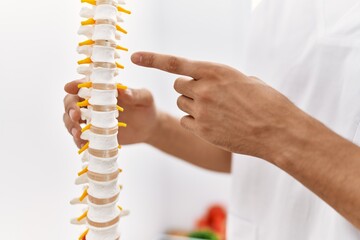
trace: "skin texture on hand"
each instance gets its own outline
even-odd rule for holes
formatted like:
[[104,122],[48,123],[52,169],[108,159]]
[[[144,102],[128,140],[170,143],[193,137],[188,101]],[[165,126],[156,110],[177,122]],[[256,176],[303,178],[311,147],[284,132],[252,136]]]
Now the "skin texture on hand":
[[[223,150],[206,142],[187,131],[180,126],[178,119],[156,110],[153,98],[150,92],[144,89],[129,89],[125,91],[119,89],[118,104],[126,110],[120,114],[119,121],[127,123],[127,128],[119,128],[118,140],[121,145],[140,143],[148,143],[161,150],[195,165],[209,170],[226,173],[230,172],[231,164],[231,153]],[[69,132],[73,137],[76,144],[79,148],[86,142],[80,139],[81,129],[80,124],[84,122],[80,118],[80,108],[75,104],[83,100],[76,95],[78,91],[77,85],[84,80],[78,80],[69,83],[64,87],[67,94],[64,100],[65,113],[64,114],[64,123]]]
[[144,52],[137,52],[132,57],[132,61],[139,66],[154,68],[164,71],[185,76],[175,80],[174,89],[181,95],[178,99],[178,107],[187,114],[181,120],[181,124],[184,128],[208,142],[228,151],[259,157],[266,160],[284,170],[302,183],[325,201],[346,218],[356,227],[360,228],[360,148],[336,134],[319,122],[303,112],[282,95],[256,78],[247,76],[235,69],[220,64],[194,61],[173,56]]
[[282,95],[255,77],[248,77],[237,70],[227,66],[214,63],[193,61],[176,57],[149,53],[139,53],[132,56],[133,63],[143,66],[157,68],[161,70],[187,76],[176,79],[174,83],[174,88],[180,95],[177,103],[179,108],[187,114],[180,121],[183,127],[203,139],[228,151],[265,158],[269,158],[269,152],[275,151],[273,139],[289,125],[286,121],[288,116],[299,115],[298,110],[293,104]]

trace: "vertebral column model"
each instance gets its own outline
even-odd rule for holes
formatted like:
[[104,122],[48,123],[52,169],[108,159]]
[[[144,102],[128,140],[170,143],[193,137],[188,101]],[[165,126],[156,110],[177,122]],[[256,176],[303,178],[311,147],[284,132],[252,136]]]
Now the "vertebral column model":
[[78,49],[78,53],[86,55],[85,59],[78,62],[80,65],[78,69],[79,73],[85,75],[85,82],[79,85],[79,97],[85,100],[77,104],[81,109],[81,117],[87,124],[82,130],[81,138],[88,142],[79,150],[79,154],[83,154],[82,159],[84,163],[83,169],[78,173],[79,177],[76,180],[76,184],[84,185],[84,192],[80,197],[72,200],[71,204],[83,204],[88,205],[82,215],[71,221],[75,224],[86,225],[87,229],[79,238],[79,240],[117,240],[121,238],[118,229],[119,222],[121,217],[127,215],[127,212],[122,210],[117,204],[121,188],[118,184],[118,177],[121,171],[118,167],[117,162],[119,148],[117,135],[119,127],[126,127],[125,123],[118,122],[119,111],[124,111],[117,103],[118,90],[125,90],[126,86],[116,83],[115,77],[123,66],[116,62],[119,57],[119,50],[128,50],[116,44],[122,34],[128,33],[118,24],[122,21],[121,14],[130,12],[120,6],[125,2],[114,0],[81,0],[88,5],[82,8],[80,15],[87,19],[81,23],[79,34],[85,36],[89,39],[80,43]]

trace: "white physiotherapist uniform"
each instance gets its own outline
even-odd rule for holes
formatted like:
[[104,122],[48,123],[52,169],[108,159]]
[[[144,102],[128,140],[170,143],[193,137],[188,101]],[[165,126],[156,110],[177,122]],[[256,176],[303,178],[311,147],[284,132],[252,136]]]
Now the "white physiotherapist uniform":
[[[234,7],[238,13],[238,48],[236,52],[239,58],[237,67],[246,74],[258,77],[285,95],[299,107],[341,135],[359,145],[360,143],[360,0],[263,0],[252,10],[252,5],[260,0],[234,0]],[[228,224],[228,240],[360,240],[360,232],[328,205],[286,173],[263,160],[247,156],[235,155],[233,161],[233,185]]]

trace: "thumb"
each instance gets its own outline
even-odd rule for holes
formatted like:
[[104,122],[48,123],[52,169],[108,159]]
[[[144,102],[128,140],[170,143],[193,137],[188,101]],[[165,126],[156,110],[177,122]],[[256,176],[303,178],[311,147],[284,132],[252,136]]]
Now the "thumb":
[[119,91],[119,101],[124,103],[127,104],[135,106],[148,106],[152,105],[154,101],[153,98],[153,97],[150,91],[146,89],[128,89],[124,91]]

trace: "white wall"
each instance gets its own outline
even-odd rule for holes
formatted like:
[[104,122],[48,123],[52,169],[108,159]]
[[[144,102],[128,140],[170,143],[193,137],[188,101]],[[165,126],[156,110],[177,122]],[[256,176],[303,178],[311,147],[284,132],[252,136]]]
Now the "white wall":
[[[80,212],[78,208],[68,205],[69,199],[80,194],[80,188],[73,185],[73,180],[81,165],[74,144],[63,126],[62,119],[63,110],[62,101],[64,95],[63,86],[66,82],[78,77],[76,73],[76,61],[80,58],[75,51],[76,45],[80,39],[76,34],[80,19],[78,15],[80,3],[73,1],[48,1],[44,0],[32,1],[18,0],[20,1],[2,1],[0,11],[0,108],[0,149],[1,153],[0,184],[0,239],[15,240],[21,239],[52,240],[74,239],[82,229],[69,225],[69,219]],[[145,145],[126,146],[121,152],[120,164],[124,171],[121,180],[125,187],[120,203],[132,211],[131,217],[124,219],[122,225],[124,239],[132,240],[141,239],[150,239],[163,230],[174,227],[185,228],[191,227],[193,220],[201,214],[205,205],[214,202],[227,203],[230,182],[228,177],[207,172],[192,167]],[[129,30],[129,35],[124,38],[124,45],[133,50],[149,50],[181,55],[186,57],[216,61],[230,64],[234,63],[232,48],[234,41],[232,37],[232,20],[227,15],[231,7],[230,0],[219,1],[199,0],[155,0],[151,1],[129,1],[128,7],[135,13],[126,19],[125,27]],[[181,113],[176,108],[176,95],[172,88],[175,76],[136,67],[130,64],[128,59],[131,54],[125,54],[122,62],[128,67],[124,74],[124,83],[132,87],[145,87],[153,90],[158,107],[181,117]]]
[[[159,22],[158,29],[163,52],[200,60],[214,61],[223,63],[233,65],[236,57],[233,53],[234,45],[234,22],[232,17],[233,13],[232,6],[234,5],[232,0],[215,1],[203,0],[184,0],[180,1],[174,0],[159,0],[158,10]],[[194,220],[203,214],[206,206],[212,203],[221,203],[226,205],[230,189],[230,180],[228,176],[213,173],[194,168],[182,162],[177,161],[170,164],[168,172],[169,185],[167,197],[169,202],[168,209],[167,227],[172,228],[178,227],[187,229],[194,225]],[[167,108],[172,110],[175,115],[181,116],[183,114],[176,109],[176,99],[177,95],[172,91],[167,91],[167,96],[160,95],[162,101],[171,103]],[[172,87],[174,76],[163,76],[164,89],[169,89]],[[171,99],[171,101],[165,101],[165,99]]]

